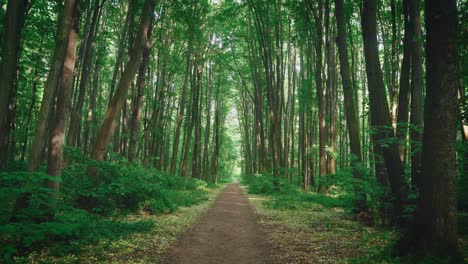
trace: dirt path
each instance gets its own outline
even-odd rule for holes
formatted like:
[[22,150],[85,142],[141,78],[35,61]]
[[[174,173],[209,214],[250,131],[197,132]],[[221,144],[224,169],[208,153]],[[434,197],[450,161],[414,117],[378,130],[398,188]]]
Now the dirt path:
[[166,258],[166,263],[184,263],[197,264],[214,263],[251,264],[269,263],[268,258],[271,248],[267,242],[265,236],[256,221],[256,218],[250,205],[242,190],[238,184],[229,184],[219,195],[212,208],[209,209],[205,216],[169,248],[168,254]]

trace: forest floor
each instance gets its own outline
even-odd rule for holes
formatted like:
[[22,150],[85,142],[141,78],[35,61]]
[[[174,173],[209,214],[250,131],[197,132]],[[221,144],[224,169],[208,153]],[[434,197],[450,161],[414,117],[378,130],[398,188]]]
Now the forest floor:
[[170,247],[166,256],[165,263],[183,264],[195,263],[200,264],[217,263],[236,264],[240,263],[245,264],[251,264],[272,263],[269,257],[273,252],[272,247],[267,241],[267,237],[257,222],[257,218],[247,198],[238,183],[234,183],[228,185],[220,194],[214,204],[202,218],[195,225]]
[[71,241],[66,247],[77,247],[74,253],[59,253],[60,246],[57,246],[39,251],[35,251],[26,256],[15,258],[14,263],[110,263],[160,263],[169,246],[182,234],[199,220],[208,209],[212,207],[213,203],[223,189],[224,185],[203,189],[206,193],[206,200],[195,205],[187,206],[178,208],[176,212],[157,215],[152,215],[139,213],[107,219],[100,225],[97,239],[97,243],[88,243],[80,241]]
[[[293,196],[285,194],[277,195],[260,195],[248,194],[247,196],[258,218],[263,231],[275,249],[271,255],[272,263],[304,264],[311,263],[318,264],[323,263],[332,264],[336,263],[351,264],[368,264],[372,263],[389,264],[416,263],[410,258],[398,259],[391,257],[391,248],[398,238],[400,233],[393,229],[374,226],[367,226],[359,223],[339,199],[332,196],[321,195],[312,193],[303,193],[299,196]],[[468,263],[468,236],[464,232],[459,239],[460,249],[466,263]],[[417,263],[448,263],[429,256]],[[247,187],[243,187],[247,193]]]

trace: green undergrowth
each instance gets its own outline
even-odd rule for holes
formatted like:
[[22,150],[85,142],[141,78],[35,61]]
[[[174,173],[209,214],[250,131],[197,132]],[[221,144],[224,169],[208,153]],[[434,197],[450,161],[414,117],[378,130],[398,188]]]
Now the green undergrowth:
[[[353,197],[346,193],[330,195],[325,195],[305,192],[283,180],[277,181],[277,188],[274,188],[274,179],[268,175],[252,175],[244,178],[243,183],[246,187],[249,199],[259,217],[268,239],[278,248],[274,257],[276,263],[435,263],[447,263],[442,260],[428,257],[418,262],[410,258],[402,259],[391,258],[391,251],[392,247],[399,237],[399,232],[390,228],[361,224],[367,219],[361,219],[352,214],[353,204]],[[463,248],[465,240],[460,240]]]
[[[42,171],[34,173],[23,171],[21,166],[0,174],[0,262],[25,263],[92,263],[112,260],[125,262],[132,261],[134,255],[142,255],[142,251],[154,258],[163,251],[174,237],[195,221],[200,212],[206,209],[218,191],[219,185],[208,186],[204,181],[188,178],[182,178],[139,166],[130,164],[124,160],[111,162],[89,162],[75,163],[63,170],[60,182],[61,191],[57,194],[42,186],[45,180],[55,180]],[[99,185],[85,173],[90,164],[98,170]],[[19,197],[27,201],[27,206],[20,210],[15,210],[15,202]],[[47,206],[54,200],[55,207]]]

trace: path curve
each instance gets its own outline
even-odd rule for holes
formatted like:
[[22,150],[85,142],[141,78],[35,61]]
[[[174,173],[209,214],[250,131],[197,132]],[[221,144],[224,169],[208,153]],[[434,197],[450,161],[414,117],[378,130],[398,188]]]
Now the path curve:
[[169,248],[166,258],[166,263],[177,264],[206,264],[211,263],[242,264],[251,264],[270,263],[269,259],[271,247],[267,241],[265,236],[256,220],[257,220],[247,199],[239,185],[234,183],[227,185],[217,198],[214,204],[202,218],[178,240]]

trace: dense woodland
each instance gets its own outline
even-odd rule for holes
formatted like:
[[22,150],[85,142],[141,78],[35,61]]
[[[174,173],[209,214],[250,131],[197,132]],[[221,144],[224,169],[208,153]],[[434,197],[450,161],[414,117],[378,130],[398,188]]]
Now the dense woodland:
[[352,201],[351,211],[362,224],[398,230],[400,235],[393,245],[392,256],[404,256],[424,253],[462,262],[461,255],[468,250],[458,245],[468,225],[468,123],[466,114],[468,9],[466,1],[445,0],[134,0],[0,0],[0,205],[0,236],[2,257],[6,261],[57,241],[69,241],[76,238],[88,217],[107,217],[118,212],[143,210],[155,214],[195,202],[199,194],[196,185],[213,184],[237,174],[242,175],[246,183],[278,193],[293,187],[327,196],[343,196]]

